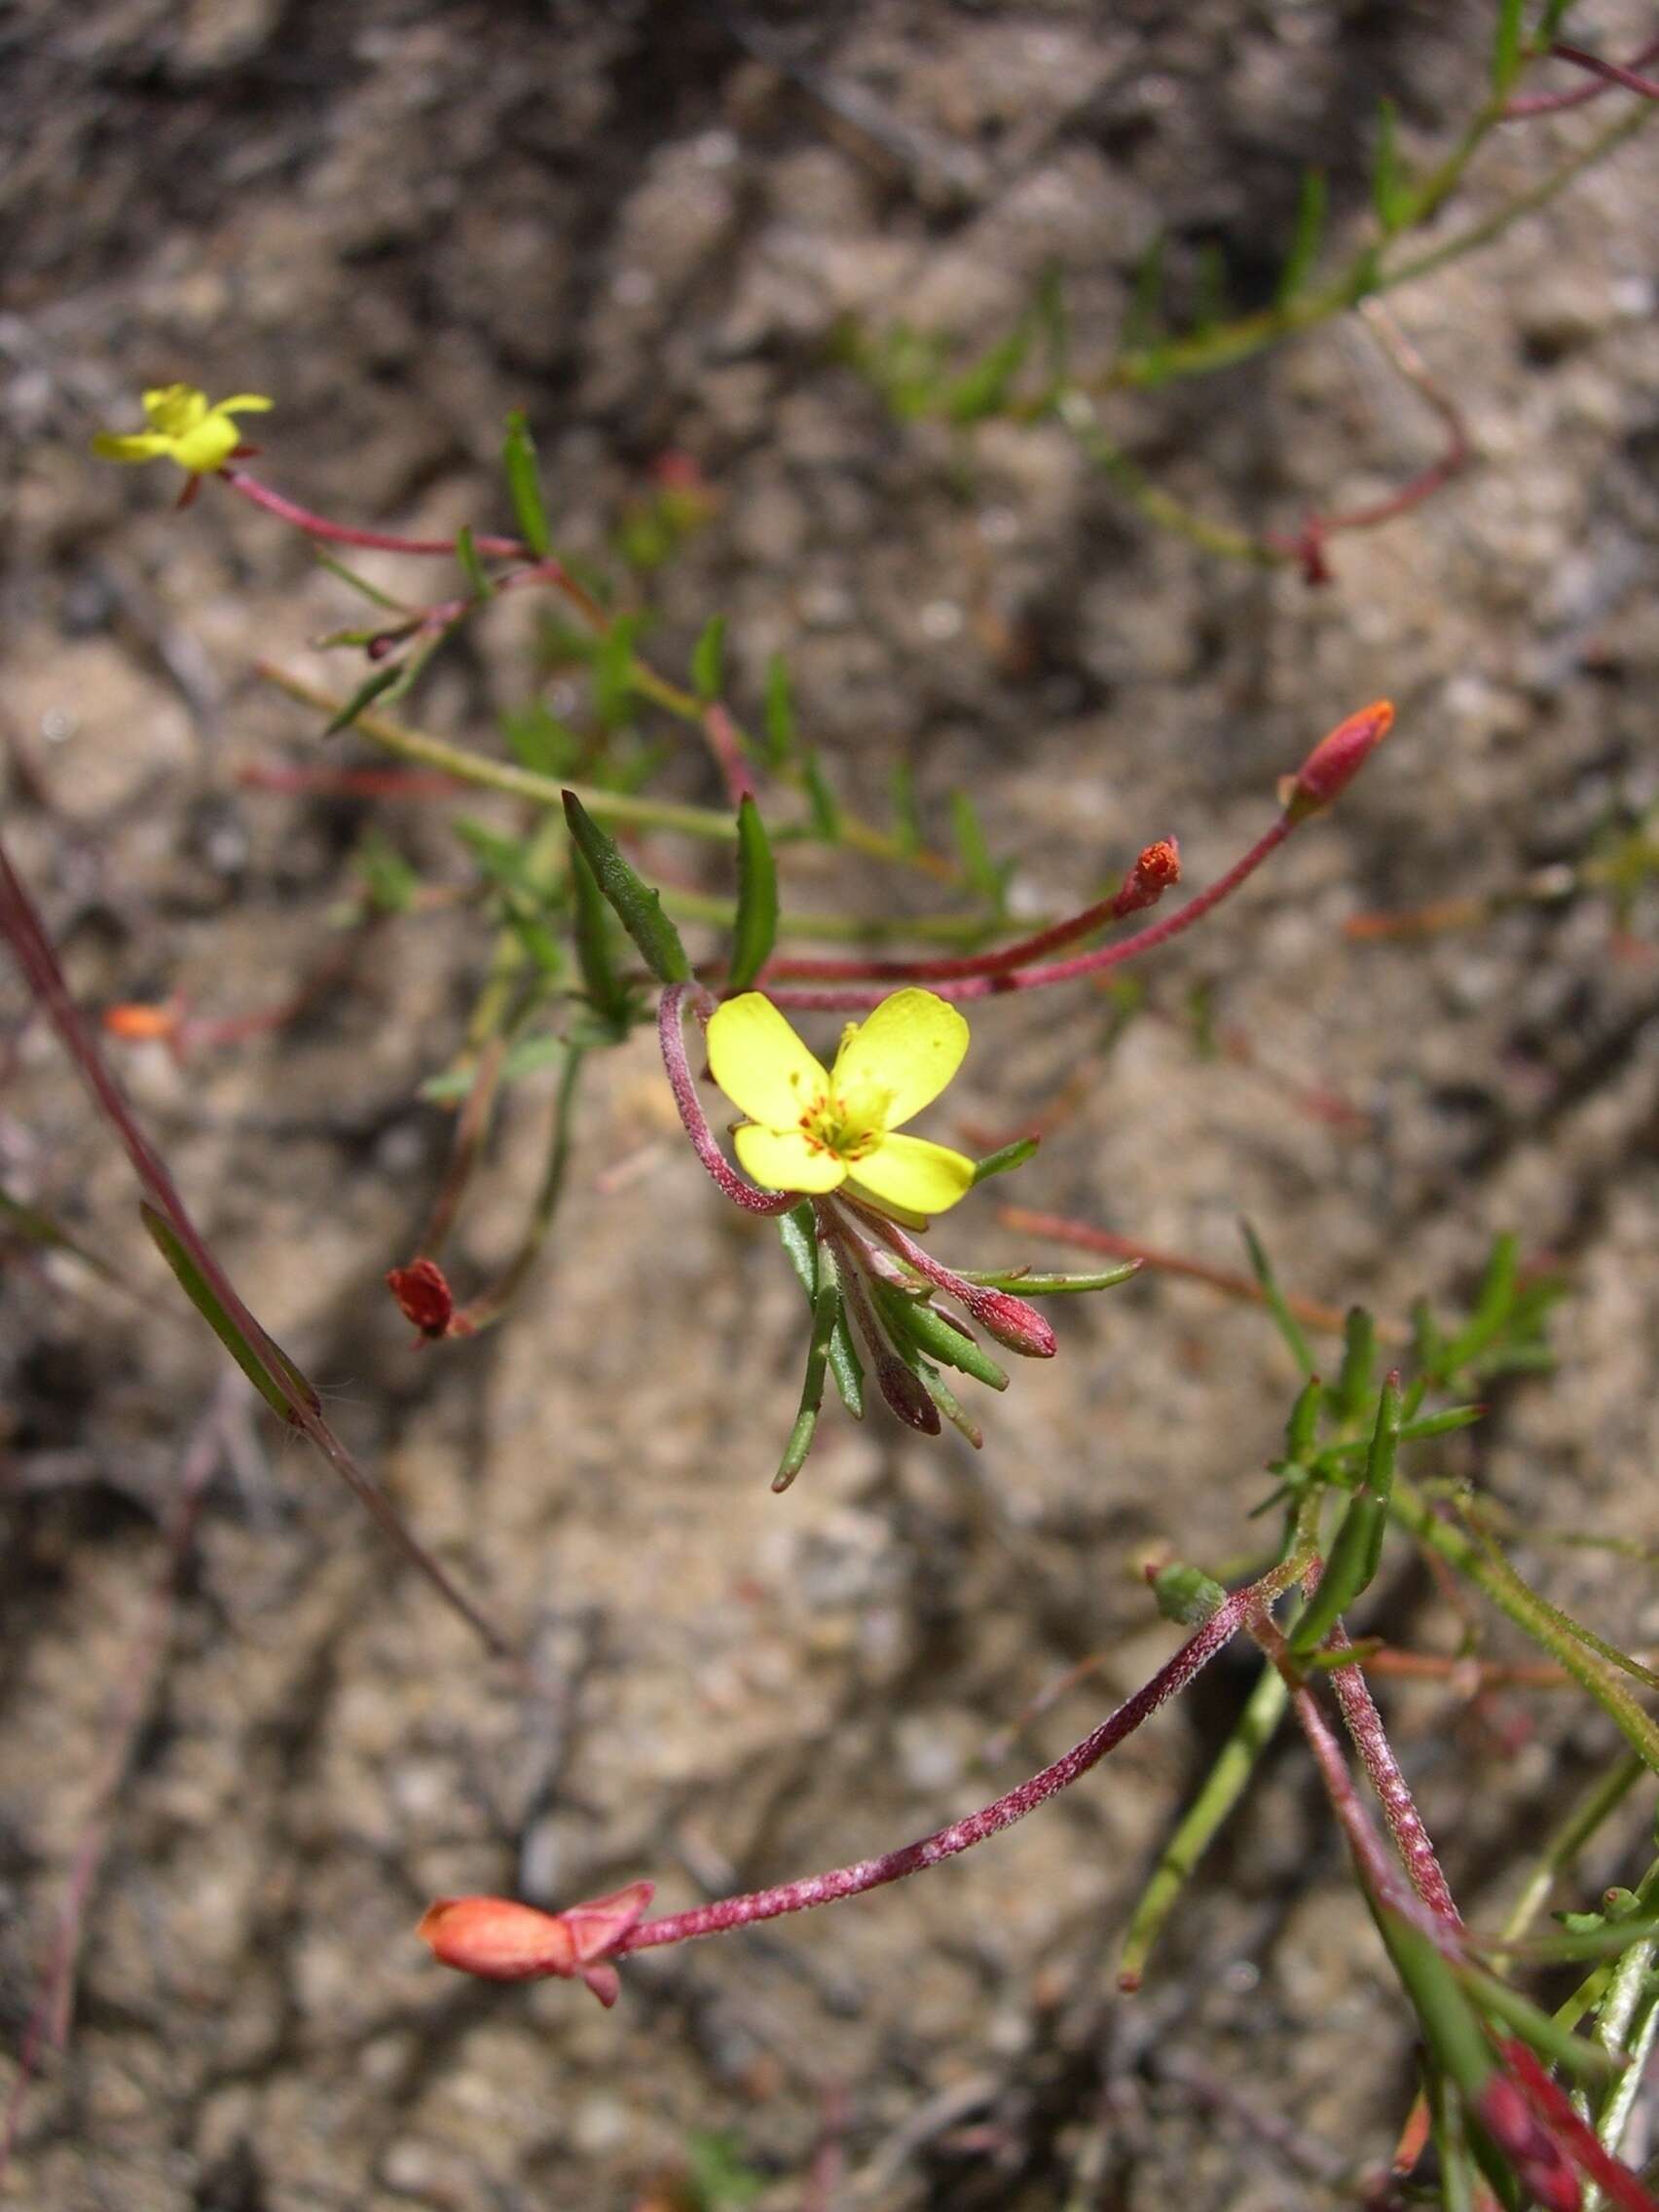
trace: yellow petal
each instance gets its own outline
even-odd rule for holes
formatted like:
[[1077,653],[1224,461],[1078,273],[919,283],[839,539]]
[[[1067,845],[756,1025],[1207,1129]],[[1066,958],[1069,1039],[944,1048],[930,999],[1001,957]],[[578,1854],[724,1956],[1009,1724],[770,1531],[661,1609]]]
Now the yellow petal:
[[908,1212],[931,1216],[952,1207],[974,1184],[975,1166],[973,1160],[927,1140],[902,1135],[885,1135],[870,1153],[848,1170],[852,1185]]
[[168,387],[153,388],[141,394],[144,412],[153,428],[169,437],[180,437],[201,423],[209,410],[204,392],[182,384],[176,384]]
[[768,1190],[825,1193],[837,1188],[847,1178],[847,1168],[837,1157],[810,1143],[799,1130],[776,1130],[747,1124],[736,1130],[733,1141],[740,1162],[755,1181]]
[[171,455],[180,466],[196,474],[215,472],[221,469],[240,441],[240,434],[235,424],[217,409],[205,414],[201,422],[171,441]]
[[216,403],[212,412],[227,415],[234,415],[240,413],[254,413],[270,411],[274,405],[273,399],[263,395],[246,393],[232,396]]
[[138,463],[170,452],[172,440],[163,434],[147,432],[130,434],[98,433],[92,440],[92,451],[98,458],[129,463]]
[[[706,1029],[709,1064],[717,1084],[746,1116],[768,1128],[794,1130],[803,1113],[828,1091],[828,1079],[822,1065],[808,1051],[781,1012],[761,992],[749,992],[720,1005]],[[828,1188],[832,1186],[817,1184],[800,1188]]]
[[846,1101],[851,1117],[889,1128],[899,1127],[939,1095],[957,1072],[969,1045],[969,1025],[958,1010],[932,992],[909,987],[889,997],[860,1025],[846,1032],[832,1071],[833,1089]]

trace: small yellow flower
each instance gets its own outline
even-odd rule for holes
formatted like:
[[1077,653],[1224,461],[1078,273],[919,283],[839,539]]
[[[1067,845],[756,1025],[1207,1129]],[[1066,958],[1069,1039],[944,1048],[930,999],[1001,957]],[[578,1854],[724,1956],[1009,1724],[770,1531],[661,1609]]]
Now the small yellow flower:
[[144,391],[141,402],[151,429],[133,434],[99,433],[92,441],[92,450],[99,458],[137,464],[158,458],[169,458],[193,477],[220,471],[241,439],[232,416],[268,411],[274,402],[261,394],[240,394],[210,404],[202,390],[181,384]]
[[905,1214],[931,1215],[957,1203],[976,1179],[974,1161],[934,1142],[893,1133],[942,1091],[968,1050],[969,1026],[957,1010],[931,992],[908,987],[886,999],[862,1024],[848,1023],[830,1072],[801,1043],[782,1013],[761,992],[747,992],[721,1005],[708,1022],[709,1066],[717,1083],[750,1120],[734,1133],[738,1160],[756,1182],[768,1189],[823,1195],[849,1181],[858,1194]]

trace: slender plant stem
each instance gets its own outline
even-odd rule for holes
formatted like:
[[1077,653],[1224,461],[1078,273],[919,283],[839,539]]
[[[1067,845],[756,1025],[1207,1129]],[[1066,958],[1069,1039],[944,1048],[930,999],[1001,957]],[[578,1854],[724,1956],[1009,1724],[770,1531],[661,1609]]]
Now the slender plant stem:
[[986,1807],[900,1849],[768,1889],[718,1900],[632,1927],[611,1957],[713,1935],[835,1901],[902,1879],[971,1848],[1017,1822],[1078,1780],[1129,1736],[1169,1698],[1181,1691],[1249,1619],[1298,1578],[1308,1563],[1299,1553],[1257,1582],[1233,1595],[1157,1675],[1078,1745],[1047,1768]]
[[1532,1873],[1502,1925],[1502,1938],[1507,1942],[1521,1937],[1546,1904],[1555,1880],[1569,1866],[1647,1769],[1639,1753],[1626,1753],[1598,1781],[1546,1842]]
[[687,1000],[703,1022],[716,1002],[700,984],[668,985],[660,1002],[658,1027],[662,1056],[682,1122],[703,1165],[725,1196],[744,1210],[760,1215],[779,1215],[799,1204],[799,1193],[763,1193],[741,1176],[725,1159],[703,1111],[685,1049],[683,1019]]
[[[1412,1885],[1422,1902],[1444,1920],[1460,1925],[1458,1913],[1427,1830],[1385,1732],[1382,1718],[1359,1665],[1343,1668],[1333,1674],[1333,1686],[1349,1734],[1358,1751]],[[1340,1649],[1348,1648],[1346,1631],[1339,1624],[1329,1641]]]
[[[1264,864],[1299,824],[1287,810],[1225,874],[1174,913],[1109,946],[1067,960],[1009,973],[943,980],[935,987],[939,996],[956,1002],[1054,985],[1110,970],[1159,946],[1186,931],[1221,903]],[[889,993],[887,987],[843,986],[823,988],[788,987],[768,993],[779,1007],[808,1011],[863,1011],[880,1004]]]

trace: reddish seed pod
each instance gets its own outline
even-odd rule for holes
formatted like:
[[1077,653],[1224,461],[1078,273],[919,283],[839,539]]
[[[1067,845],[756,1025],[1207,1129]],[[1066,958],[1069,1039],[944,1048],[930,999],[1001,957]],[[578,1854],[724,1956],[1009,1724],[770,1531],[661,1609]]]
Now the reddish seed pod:
[[451,1332],[454,1315],[454,1298],[441,1268],[429,1258],[418,1258],[408,1267],[389,1271],[385,1279],[403,1314],[424,1339],[439,1340]]

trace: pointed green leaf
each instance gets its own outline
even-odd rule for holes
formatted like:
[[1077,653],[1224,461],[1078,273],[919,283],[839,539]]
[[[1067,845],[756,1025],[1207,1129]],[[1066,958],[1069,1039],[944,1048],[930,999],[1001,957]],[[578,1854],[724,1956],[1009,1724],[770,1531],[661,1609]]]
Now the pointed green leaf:
[[975,889],[1001,910],[1004,904],[1007,872],[992,857],[979,818],[971,798],[965,792],[952,792],[950,802],[953,836],[966,875]]
[[145,1199],[138,1207],[146,1230],[188,1297],[256,1390],[283,1420],[293,1422],[300,1402],[316,1411],[321,1406],[313,1386],[269,1337],[257,1346],[222,1302],[218,1294],[165,1216]]
[[313,544],[313,552],[319,566],[375,605],[388,611],[407,614],[411,611],[408,605],[357,573],[319,545]]
[[753,797],[746,794],[739,808],[739,889],[729,978],[732,991],[748,990],[759,974],[775,944],[779,916],[779,900],[775,863],[764,826]]
[[345,729],[371,704],[397,689],[407,688],[409,680],[403,663],[392,662],[376,669],[352,693],[320,734],[326,739]]
[[572,840],[589,864],[599,887],[615,911],[651,974],[665,985],[691,980],[691,968],[676,929],[663,910],[659,892],[647,886],[623,857],[615,842],[601,830],[573,793],[567,790],[562,796]]
[[1398,150],[1397,110],[1393,101],[1384,97],[1380,103],[1371,183],[1373,204],[1384,237],[1392,237],[1408,219],[1412,192]]
[[[809,1200],[777,1217],[782,1246],[810,1303],[816,1305],[821,1266],[826,1272],[825,1280],[833,1276],[833,1256],[818,1244],[815,1217]],[[863,1367],[853,1342],[843,1306],[831,1332],[829,1354],[830,1370],[846,1411],[855,1419],[864,1419]]]
[[1328,193],[1325,171],[1311,166],[1303,172],[1300,182],[1296,218],[1291,242],[1277,286],[1276,299],[1281,307],[1289,304],[1304,289],[1315,267],[1323,241],[1327,213]]
[[1034,1156],[1039,1149],[1040,1137],[1028,1136],[1014,1141],[976,1162],[974,1180],[976,1185],[995,1176],[1015,1168]]
[[782,767],[792,758],[796,749],[797,737],[791,681],[787,665],[781,654],[773,653],[767,661],[764,699],[764,723],[767,739],[769,764],[775,768]]
[[620,1032],[626,1029],[631,1010],[630,994],[616,971],[609,940],[608,906],[601,893],[591,866],[579,846],[573,846],[569,857],[573,913],[572,922],[578,964],[586,996],[594,1010]]
[[457,559],[473,600],[482,603],[494,597],[495,587],[478,555],[470,526],[463,525],[458,533],[456,543]]
[[550,534],[539,488],[535,447],[523,413],[516,410],[507,417],[507,432],[501,455],[508,490],[521,536],[538,558],[544,558],[550,550]]
[[692,687],[699,700],[706,704],[718,698],[723,687],[724,643],[727,624],[725,615],[717,613],[709,619],[698,639],[691,657],[690,667]]
[[1289,1309],[1257,1233],[1247,1220],[1240,1223],[1252,1269],[1265,1300],[1294,1361],[1304,1375],[1311,1379],[1316,1369],[1305,1334]]
[[805,756],[803,770],[809,803],[812,829],[816,834],[827,841],[837,842],[840,835],[840,813],[838,803],[829,783],[816,749],[811,749]]
[[1494,94],[1501,99],[1511,91],[1520,73],[1523,60],[1524,14],[1525,0],[1499,0],[1494,33],[1492,65],[1492,78]]

